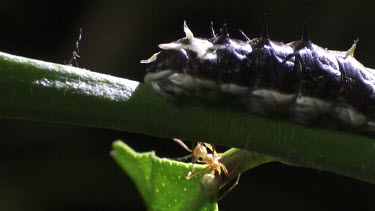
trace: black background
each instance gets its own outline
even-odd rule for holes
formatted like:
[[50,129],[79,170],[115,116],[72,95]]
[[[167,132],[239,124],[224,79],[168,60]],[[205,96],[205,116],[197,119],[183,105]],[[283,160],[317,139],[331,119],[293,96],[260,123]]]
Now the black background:
[[[375,50],[372,2],[368,1],[266,1],[204,1],[200,0],[180,1],[68,1],[61,2],[41,1],[3,0],[0,7],[0,51],[22,56],[63,64],[70,60],[81,27],[83,31],[83,38],[80,44],[80,53],[79,66],[93,71],[136,80],[142,80],[146,67],[138,63],[140,59],[146,59],[158,50],[156,44],[172,41],[184,36],[182,28],[183,20],[187,20],[189,26],[196,36],[210,37],[209,25],[212,20],[218,29],[223,22],[228,23],[230,34],[235,38],[241,38],[238,29],[243,30],[250,38],[259,37],[264,20],[263,12],[268,13],[266,21],[269,26],[271,39],[287,42],[299,39],[302,35],[303,24],[307,23],[310,37],[316,44],[332,49],[347,50],[358,36],[360,41],[355,54],[357,59],[367,66],[375,68]],[[139,151],[155,150],[161,157],[170,157],[186,155],[185,151],[170,140],[101,129],[19,120],[0,119],[0,210],[120,210],[145,209],[143,202],[129,178],[122,172],[109,155],[112,141],[122,139]],[[374,210],[375,186],[335,174],[294,167],[274,163],[262,166],[244,174],[238,187],[220,203],[221,210],[342,210],[346,208],[353,210]]]

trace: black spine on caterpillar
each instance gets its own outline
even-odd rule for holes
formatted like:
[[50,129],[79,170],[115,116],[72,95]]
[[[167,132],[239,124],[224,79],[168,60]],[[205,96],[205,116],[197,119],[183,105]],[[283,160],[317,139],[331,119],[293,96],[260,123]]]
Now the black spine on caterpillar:
[[222,34],[209,39],[196,38],[184,22],[184,29],[186,37],[170,43],[158,45],[162,50],[154,55],[149,59],[140,62],[150,64],[145,77],[145,82],[151,84],[155,91],[168,100],[174,101],[179,98],[207,98],[212,99],[231,98],[254,113],[265,115],[276,114],[287,116],[294,121],[306,124],[322,124],[346,129],[364,133],[375,136],[375,71],[365,67],[353,57],[356,41],[348,51],[333,51],[322,48],[312,43],[306,33],[301,40],[286,44],[270,40],[266,26],[261,37],[250,40],[245,35],[246,41],[231,39],[224,28]]

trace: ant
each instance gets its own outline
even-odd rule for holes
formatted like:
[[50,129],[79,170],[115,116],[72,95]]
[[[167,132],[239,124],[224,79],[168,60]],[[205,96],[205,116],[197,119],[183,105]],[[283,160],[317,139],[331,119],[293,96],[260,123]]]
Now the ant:
[[[222,157],[221,154],[217,153],[214,147],[210,144],[202,142],[198,142],[193,151],[185,145],[180,139],[174,138],[173,140],[177,143],[187,151],[192,153],[193,159],[199,163],[203,163],[207,165],[205,168],[195,173],[190,172],[186,177],[187,181],[194,177],[202,173],[208,169],[212,169],[211,170],[210,174],[206,174],[202,177],[201,184],[202,191],[210,195],[217,193],[219,189],[221,183],[220,178],[222,170],[224,172],[225,176],[229,177],[228,171],[225,165],[220,162]],[[238,174],[237,181],[217,200],[219,201],[236,186],[238,185],[240,174]],[[215,175],[216,171],[219,176],[217,178]],[[213,153],[208,153],[207,148],[212,152]]]
[[[198,142],[196,147],[192,150],[187,147],[182,141],[182,140],[174,138],[173,140],[189,152],[192,153],[194,160],[195,160],[199,163],[203,163],[207,164],[207,167],[193,174],[190,172],[186,178],[188,180],[200,174],[206,170],[208,169],[212,169],[211,173],[209,174],[214,175],[216,171],[217,171],[220,176],[222,170],[224,172],[226,176],[229,176],[228,171],[225,166],[225,165],[220,162],[221,158],[221,154],[218,154],[212,145],[207,143],[199,142]],[[211,150],[212,154],[208,154],[207,148]]]

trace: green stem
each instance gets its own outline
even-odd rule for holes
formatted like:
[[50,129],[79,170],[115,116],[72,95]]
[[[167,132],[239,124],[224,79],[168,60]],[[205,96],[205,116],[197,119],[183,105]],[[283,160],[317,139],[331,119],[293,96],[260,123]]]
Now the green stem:
[[222,154],[222,158],[221,162],[225,165],[227,169],[230,174],[228,179],[232,179],[234,178],[239,174],[265,163],[277,161],[282,162],[280,159],[270,156],[258,153],[253,151],[237,149],[238,148],[231,148],[231,149]]
[[375,184],[375,140],[370,138],[353,134],[319,128],[303,126],[286,121],[255,116],[228,106],[203,105],[192,102],[182,106],[177,106],[169,104],[156,94],[149,86],[132,81],[118,78],[68,66],[49,63],[0,53],[0,117],[57,122],[133,132],[168,138],[177,137],[193,141],[201,140],[222,145],[255,151],[292,165],[330,171],[349,176]]

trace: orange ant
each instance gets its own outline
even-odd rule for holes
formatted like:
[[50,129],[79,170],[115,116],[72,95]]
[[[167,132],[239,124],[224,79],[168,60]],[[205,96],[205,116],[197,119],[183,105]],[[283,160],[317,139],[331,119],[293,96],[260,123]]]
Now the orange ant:
[[[225,165],[219,161],[222,159],[221,154],[217,153],[214,147],[210,144],[202,142],[198,142],[193,151],[185,145],[180,139],[174,138],[173,140],[177,143],[187,151],[193,154],[193,159],[199,163],[205,163],[207,166],[203,169],[195,173],[190,172],[186,177],[187,181],[194,177],[202,173],[208,169],[212,169],[211,170],[210,174],[205,174],[202,179],[201,182],[202,191],[210,195],[218,192],[220,184],[220,177],[222,170],[226,176],[229,177],[228,171]],[[217,200],[219,201],[236,186],[238,185],[240,174],[238,174],[237,181]],[[216,172],[218,173],[219,177],[215,177]],[[208,153],[207,148],[212,152],[213,153]]]
[[[211,173],[209,174],[214,175],[216,171],[217,171],[220,176],[222,170],[225,174],[227,176],[229,175],[225,165],[220,162],[221,158],[221,154],[218,154],[212,145],[207,143],[199,142],[198,142],[196,147],[192,150],[190,149],[179,139],[174,138],[173,140],[184,148],[184,149],[193,154],[194,160],[195,160],[199,163],[203,163],[207,164],[207,167],[193,174],[189,173],[189,175],[185,178],[188,179],[188,180],[200,174],[206,170],[208,169],[212,169]],[[211,150],[212,154],[208,154],[207,148]]]

